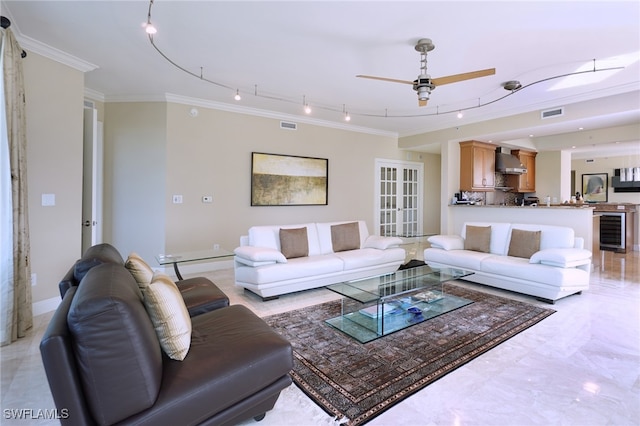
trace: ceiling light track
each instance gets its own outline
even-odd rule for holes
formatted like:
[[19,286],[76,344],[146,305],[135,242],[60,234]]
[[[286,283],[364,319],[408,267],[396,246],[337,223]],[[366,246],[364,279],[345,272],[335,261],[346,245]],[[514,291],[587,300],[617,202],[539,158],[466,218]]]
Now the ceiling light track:
[[[478,105],[462,108],[454,108],[442,110],[439,105],[435,106],[436,111],[431,113],[407,114],[390,114],[385,107],[384,113],[367,113],[347,111],[343,103],[342,109],[336,107],[324,106],[314,103],[314,107],[322,110],[339,113],[343,115],[345,120],[349,121],[352,116],[387,118],[414,118],[434,116],[455,113],[460,114],[464,111],[480,108],[498,102],[523,90],[534,85],[555,79],[582,74],[623,69],[625,67],[614,67],[598,69],[594,58],[592,70],[574,72],[546,78],[525,85],[521,85],[519,81],[508,81],[502,86],[510,92],[505,95],[489,101],[482,102],[478,99]],[[169,63],[180,70],[194,77],[219,87],[227,89],[234,92],[235,97],[240,97],[241,91],[235,87],[230,86],[204,77],[202,66],[200,69],[200,74],[195,73],[178,64],[169,58],[154,42],[154,35],[158,32],[151,20],[151,11],[155,0],[150,0],[148,12],[147,20],[144,26],[151,44],[158,53]],[[259,93],[255,84],[253,94],[254,96],[277,101],[295,104],[299,104],[299,100],[288,99],[278,95],[270,95],[263,93]],[[426,67],[426,50],[421,59],[421,69]],[[303,102],[306,110],[310,112],[310,109],[306,100],[306,96],[303,96]]]

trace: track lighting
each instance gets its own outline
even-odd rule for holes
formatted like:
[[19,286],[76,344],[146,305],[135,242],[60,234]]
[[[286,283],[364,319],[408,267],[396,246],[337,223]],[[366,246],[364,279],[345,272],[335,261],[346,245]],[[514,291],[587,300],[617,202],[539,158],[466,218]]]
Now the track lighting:
[[345,112],[345,121],[349,122],[351,119],[351,118],[348,112]]
[[457,115],[457,119],[458,117],[459,119],[463,117],[463,115],[462,111],[458,111]]
[[240,101],[242,99],[239,93],[239,89],[237,89],[236,93],[234,97],[234,98],[236,101]]
[[310,114],[312,111],[310,107],[306,101],[306,96],[303,96],[303,100],[304,110],[306,114]]
[[157,33],[157,29],[155,27],[151,22],[151,9],[153,4],[153,0],[150,0],[148,15],[147,21],[145,25],[144,23],[145,30],[147,34],[152,35]]

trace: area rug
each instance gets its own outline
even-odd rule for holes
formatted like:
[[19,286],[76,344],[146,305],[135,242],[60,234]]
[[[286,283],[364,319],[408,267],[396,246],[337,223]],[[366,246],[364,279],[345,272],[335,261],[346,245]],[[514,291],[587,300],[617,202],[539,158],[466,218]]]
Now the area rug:
[[325,323],[324,320],[340,315],[341,305],[339,301],[329,302],[264,318],[266,322],[291,342],[294,354],[294,368],[291,375],[296,385],[327,412],[351,426],[362,425],[407,397],[487,351],[544,319],[556,311],[472,290],[450,283],[444,286],[448,293],[472,300],[471,304],[368,343],[362,344]]

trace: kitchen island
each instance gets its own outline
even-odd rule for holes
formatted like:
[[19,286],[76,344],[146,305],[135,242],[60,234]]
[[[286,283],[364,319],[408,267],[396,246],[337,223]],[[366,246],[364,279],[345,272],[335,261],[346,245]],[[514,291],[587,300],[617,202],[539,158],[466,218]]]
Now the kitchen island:
[[577,206],[573,205],[543,206],[516,206],[494,205],[457,205],[449,205],[450,223],[449,234],[460,234],[464,223],[484,221],[489,222],[505,222],[564,226],[573,228],[576,236],[584,239],[584,248],[591,250],[593,237],[593,217],[594,207],[588,204]]

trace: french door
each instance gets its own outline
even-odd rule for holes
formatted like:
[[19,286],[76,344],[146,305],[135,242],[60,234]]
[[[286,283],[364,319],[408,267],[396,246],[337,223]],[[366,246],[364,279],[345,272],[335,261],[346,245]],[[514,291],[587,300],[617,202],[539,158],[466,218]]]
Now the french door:
[[416,236],[422,234],[423,200],[423,163],[393,160],[376,159],[376,228],[381,236]]

